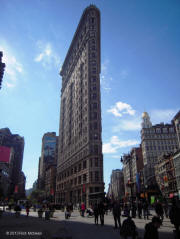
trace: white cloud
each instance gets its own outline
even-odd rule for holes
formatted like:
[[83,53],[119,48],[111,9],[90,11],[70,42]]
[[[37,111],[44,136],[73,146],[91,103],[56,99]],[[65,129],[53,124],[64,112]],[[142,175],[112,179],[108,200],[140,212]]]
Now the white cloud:
[[150,117],[153,123],[157,124],[162,122],[166,123],[170,122],[178,111],[180,109],[173,109],[161,110],[155,109],[157,110],[152,110],[150,113]]
[[112,136],[110,140],[110,142],[103,144],[103,152],[104,154],[108,154],[117,153],[117,151],[121,148],[123,148],[136,145],[139,144],[139,141],[135,140],[128,140],[122,141],[117,137],[119,136]]
[[39,53],[34,59],[35,62],[41,63],[44,68],[51,68],[52,66],[59,67],[60,67],[60,58],[53,48],[51,43],[44,43],[40,41],[37,42],[37,48],[38,46]]
[[112,77],[109,77],[108,72],[109,60],[107,59],[102,63],[101,68],[101,73],[102,71],[101,76],[101,83],[102,89],[106,91],[107,92],[111,91],[110,83],[108,82],[112,81]]
[[11,52],[9,48],[8,47],[0,46],[0,51],[4,52],[3,53],[3,56],[2,61],[6,64],[5,71],[6,80],[4,81],[4,85],[9,88],[12,88],[16,86],[17,84],[18,79],[21,73],[22,75],[23,71],[23,67],[22,65]]
[[135,114],[135,110],[133,110],[131,106],[129,104],[125,103],[119,101],[119,102],[116,103],[115,106],[111,107],[112,108],[106,111],[110,113],[111,113],[115,116],[118,117],[122,117],[123,113],[124,114],[134,115]]

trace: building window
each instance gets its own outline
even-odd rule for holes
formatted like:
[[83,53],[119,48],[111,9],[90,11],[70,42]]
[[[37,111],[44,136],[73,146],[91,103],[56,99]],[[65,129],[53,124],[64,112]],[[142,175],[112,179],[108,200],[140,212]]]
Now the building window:
[[95,171],[95,181],[99,181],[99,172],[97,171]]
[[98,154],[98,145],[94,145],[94,151],[93,149],[94,153],[94,154]]
[[78,171],[81,171],[81,162],[78,166]]
[[81,176],[78,176],[78,184],[81,184]]
[[83,174],[83,183],[85,183],[87,179],[87,178],[86,174]]
[[97,109],[97,103],[93,103],[93,109]]
[[169,132],[174,133],[174,128],[169,128]]
[[78,172],[77,171],[77,166],[75,166],[74,169],[74,173]]
[[84,170],[87,166],[86,163],[86,159],[84,162],[83,160],[83,168]]
[[95,93],[93,94],[92,95],[92,99],[95,100],[96,100],[97,96]]
[[75,178],[74,181],[74,185],[78,184],[77,183],[77,178]]
[[95,158],[95,167],[96,167],[100,166],[98,164],[98,158]]
[[161,133],[161,129],[160,128],[156,128],[156,133]]
[[90,172],[90,181],[93,182],[93,174],[94,173]]

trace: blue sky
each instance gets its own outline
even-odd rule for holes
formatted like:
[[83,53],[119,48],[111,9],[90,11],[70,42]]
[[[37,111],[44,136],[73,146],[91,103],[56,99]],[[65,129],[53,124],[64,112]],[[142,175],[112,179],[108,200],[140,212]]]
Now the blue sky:
[[107,189],[112,169],[121,168],[120,159],[121,155],[140,143],[140,131],[141,115],[143,111],[147,111],[150,115],[153,124],[161,122],[169,122],[180,108],[179,102],[180,82],[180,29],[179,25],[180,19],[180,2],[176,0],[127,0],[96,0],[92,1],[86,0],[15,0],[11,1],[1,0],[0,47],[4,54],[3,60],[7,64],[0,93],[0,128],[9,127],[12,133],[17,133],[25,138],[23,169],[27,178],[26,188],[30,188],[37,177],[38,169],[38,160],[41,153],[41,145],[43,133],[55,131],[58,135],[59,125],[61,79],[59,72],[84,8],[93,3],[101,10],[101,89],[102,111],[102,134],[104,158],[104,178]]

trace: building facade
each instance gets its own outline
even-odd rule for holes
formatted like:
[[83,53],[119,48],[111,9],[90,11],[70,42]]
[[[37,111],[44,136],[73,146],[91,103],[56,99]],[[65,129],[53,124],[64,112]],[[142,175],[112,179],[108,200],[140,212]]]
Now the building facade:
[[173,156],[174,164],[176,178],[177,188],[178,193],[179,197],[180,200],[180,148],[179,150],[175,152]]
[[26,193],[25,189],[26,183],[26,178],[24,172],[21,172],[20,177],[20,178],[18,186],[18,190],[19,198],[22,198],[20,199],[26,198]]
[[45,190],[46,181],[45,183],[46,170],[50,167],[49,166],[58,164],[57,163],[58,151],[58,137],[55,132],[48,132],[43,135],[42,142],[41,156],[39,159],[38,179],[38,189]]
[[178,141],[178,147],[180,150],[180,110],[175,116],[173,119],[173,121],[175,125],[176,132]]
[[46,168],[45,179],[45,189],[46,197],[49,201],[54,202],[54,199],[56,187],[56,165],[49,165],[47,169]]
[[145,191],[144,190],[143,173],[144,164],[143,163],[142,151],[141,146],[139,147],[132,148],[129,154],[124,154],[123,159],[122,157],[123,167],[124,180],[125,190],[125,197],[130,198],[130,197],[133,198],[140,197],[141,192]]
[[2,128],[4,129],[0,129],[0,144],[1,146],[5,146],[13,149],[13,158],[10,160],[12,160],[10,164],[11,169],[10,170],[10,178],[11,182],[10,189],[10,195],[12,195],[14,193],[15,189],[16,186],[17,188],[20,181],[20,179],[22,168],[23,159],[24,147],[24,137],[22,137],[17,134],[12,134],[10,130],[7,128]]
[[178,146],[178,142],[174,123],[169,124],[159,123],[161,124],[152,125],[150,118],[147,112],[144,112],[142,116],[142,123],[141,138],[142,150],[144,165],[144,183],[147,185],[154,184],[155,180],[155,165],[156,165],[158,161],[158,157],[162,155],[162,154],[166,154],[171,153],[177,150]]
[[155,174],[156,178],[156,181],[160,189],[162,196],[167,199],[173,197],[177,195],[177,185],[175,171],[174,162],[173,153],[169,154],[165,154],[158,157],[158,162],[156,166]]
[[113,200],[122,200],[124,196],[124,180],[123,171],[120,169],[115,169],[117,170],[112,170],[111,178],[109,186],[110,187],[108,191],[109,192],[108,194],[108,198],[111,198]]
[[1,90],[2,81],[4,73],[5,67],[5,63],[2,62],[3,53],[4,52],[0,51],[0,88]]
[[57,170],[56,197],[56,203],[63,203],[68,202],[79,203],[84,202],[88,205],[104,196],[103,167],[102,143],[101,136],[101,112],[100,89],[100,11],[93,5],[91,5],[84,10],[66,57],[61,70],[60,74],[62,77],[61,102],[59,140],[59,152]]

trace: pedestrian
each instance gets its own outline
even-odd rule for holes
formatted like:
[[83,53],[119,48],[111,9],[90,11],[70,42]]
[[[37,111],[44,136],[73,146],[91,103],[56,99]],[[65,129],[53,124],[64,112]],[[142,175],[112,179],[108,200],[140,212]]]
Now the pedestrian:
[[162,221],[163,223],[163,214],[164,214],[162,205],[158,200],[155,206],[155,211],[157,215]]
[[124,209],[124,216],[127,217],[129,216],[129,208],[127,204],[125,204]]
[[165,201],[163,205],[163,206],[164,213],[167,219],[169,216],[169,206],[167,201]]
[[95,225],[98,225],[99,211],[99,209],[97,204],[96,202],[93,209],[94,213]]
[[131,208],[132,214],[132,218],[136,218],[136,212],[137,208],[135,202],[132,202],[132,207]]
[[81,205],[81,216],[84,217],[85,209],[85,204],[83,202]]
[[28,218],[29,214],[29,205],[26,205],[26,215]]
[[143,204],[143,211],[144,219],[149,219],[148,216],[149,212],[148,211],[148,202],[145,200]]
[[176,234],[178,235],[177,238],[180,238],[180,228],[179,230],[180,224],[180,208],[178,206],[176,201],[174,199],[172,202],[172,206],[169,213],[169,217],[172,224],[174,224],[174,226],[176,230]]
[[162,223],[161,219],[159,217],[155,216],[152,218],[152,222],[149,223],[145,225],[145,228],[144,239],[159,239],[158,228],[160,228],[160,227]]
[[120,235],[125,239],[129,238],[129,237],[133,239],[136,239],[138,235],[137,229],[135,224],[131,217],[129,215],[128,218],[123,221],[120,231]]
[[138,203],[138,218],[140,219],[142,216],[142,202],[140,200]]
[[20,216],[21,208],[17,203],[14,208],[16,218],[17,217],[19,217]]
[[104,206],[103,201],[101,201],[98,206],[99,210],[100,219],[101,225],[102,227],[104,224],[104,216],[105,210]]
[[119,225],[119,229],[121,226],[121,219],[120,218],[121,214],[121,210],[120,203],[116,201],[113,203],[113,209],[112,209],[114,220],[115,225],[114,228],[117,229]]

